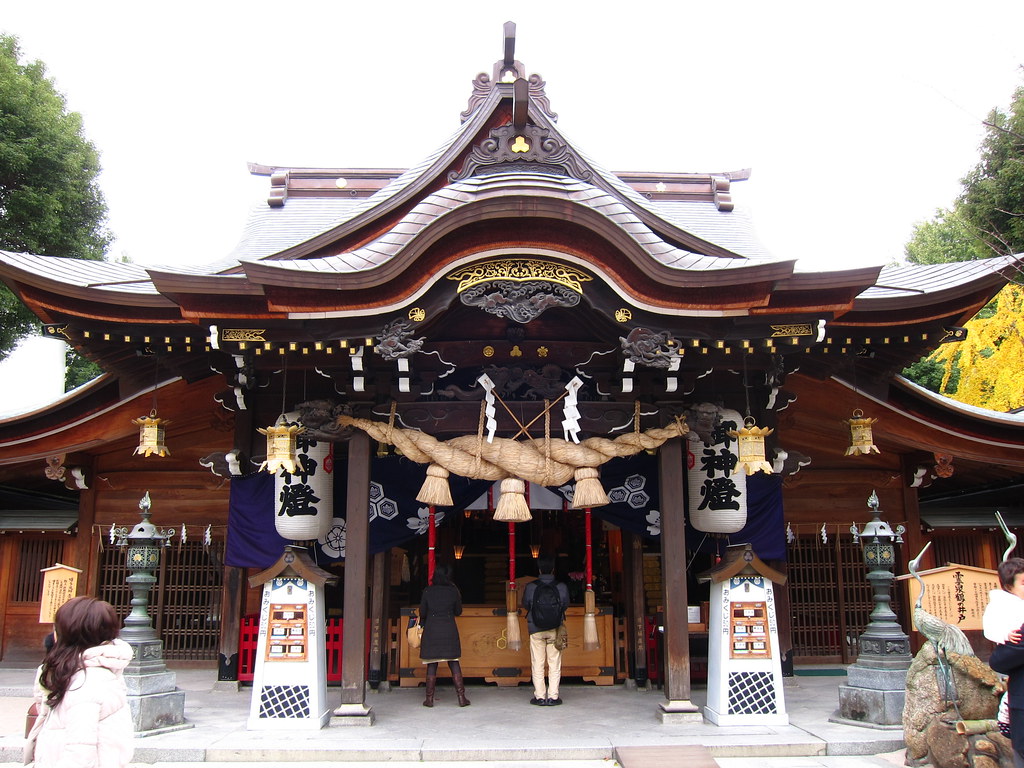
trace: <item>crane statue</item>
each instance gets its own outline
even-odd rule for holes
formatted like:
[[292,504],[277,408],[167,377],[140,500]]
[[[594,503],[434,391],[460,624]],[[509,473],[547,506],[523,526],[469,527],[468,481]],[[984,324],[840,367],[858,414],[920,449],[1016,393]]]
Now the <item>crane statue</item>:
[[917,573],[917,569],[925,553],[932,544],[928,541],[917,557],[908,563],[910,574],[916,579],[920,586],[920,591],[914,606],[913,615],[914,622],[917,628],[926,638],[932,642],[940,661],[950,652],[965,655],[974,655],[973,649],[965,634],[957,627],[925,611],[922,606],[926,588],[925,583]]
[[995,516],[1000,527],[1008,543],[1008,545],[1003,554],[1002,560],[1004,562],[1009,559],[1017,544],[1017,536],[1009,530],[1000,512],[996,510]]

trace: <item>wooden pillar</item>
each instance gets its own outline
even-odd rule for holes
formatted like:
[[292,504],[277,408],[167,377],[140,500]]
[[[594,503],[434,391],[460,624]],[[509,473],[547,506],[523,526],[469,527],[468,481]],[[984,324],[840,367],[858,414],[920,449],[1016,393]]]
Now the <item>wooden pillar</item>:
[[[98,539],[104,533],[94,534],[97,492],[96,487],[97,483],[95,470],[96,462],[93,458],[85,473],[91,488],[80,491],[78,505],[78,531],[73,544],[74,552],[71,556],[71,562],[67,563],[82,570],[78,586],[78,594],[94,596],[99,595],[99,579],[100,561]],[[103,542],[104,547],[108,546],[108,541]]]
[[623,552],[625,559],[627,620],[628,624],[628,645],[634,682],[640,687],[647,686],[650,676],[648,665],[645,624],[646,606],[644,586],[642,537],[635,533],[623,532],[626,540]]
[[664,625],[665,673],[664,688],[666,699],[661,705],[663,722],[698,721],[702,719],[698,709],[691,701],[689,637],[687,609],[688,600],[686,571],[685,500],[683,477],[683,444],[681,439],[671,439],[659,449],[659,487],[661,507],[661,530]]
[[387,639],[388,630],[386,616],[386,597],[388,577],[388,552],[379,552],[372,557],[372,573],[370,595],[370,628],[369,681],[372,689],[378,690],[381,682],[386,680],[386,666],[383,660],[385,650],[388,646]]
[[234,683],[237,689],[239,666],[240,626],[245,589],[245,573],[243,568],[232,566],[224,566],[222,573],[221,631],[218,653],[218,683]]
[[343,606],[344,619],[341,694],[341,704],[334,712],[341,724],[373,724],[372,710],[365,705],[366,663],[366,631],[367,609],[370,473],[371,463],[371,446],[369,437],[363,431],[356,431],[348,444],[348,482],[346,496],[346,551],[344,577]]
[[[229,689],[238,687],[238,676],[241,630],[241,621],[245,612],[244,607],[247,586],[245,569],[233,566],[224,566],[222,575],[221,620],[218,653],[218,677],[219,689]],[[247,456],[253,455],[253,438],[256,433],[253,422],[253,414],[250,407],[236,412],[234,416],[234,446]],[[252,398],[246,395],[245,402],[251,404]]]

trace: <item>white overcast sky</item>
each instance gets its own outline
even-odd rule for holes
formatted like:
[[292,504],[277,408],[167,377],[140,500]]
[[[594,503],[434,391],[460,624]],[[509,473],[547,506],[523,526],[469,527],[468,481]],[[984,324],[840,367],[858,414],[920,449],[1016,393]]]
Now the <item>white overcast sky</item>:
[[101,185],[109,207],[109,226],[117,238],[110,254],[145,264],[203,263],[228,253],[240,233],[250,206],[265,198],[266,180],[249,178],[245,163],[330,167],[409,167],[436,148],[457,128],[475,76],[502,57],[502,22],[517,22],[516,59],[546,80],[549,99],[565,134],[590,156],[615,171],[723,171],[752,168],[751,180],[733,186],[733,200],[751,210],[761,238],[773,253],[835,268],[898,259],[914,225],[953,201],[961,178],[977,161],[984,117],[992,107],[1007,108],[1015,88],[1024,84],[1024,4],[1020,0],[828,2],[557,2],[512,4],[473,2],[235,2],[231,0],[164,2],[8,2],[0,16],[0,31],[18,35],[25,58],[42,60],[102,155]]

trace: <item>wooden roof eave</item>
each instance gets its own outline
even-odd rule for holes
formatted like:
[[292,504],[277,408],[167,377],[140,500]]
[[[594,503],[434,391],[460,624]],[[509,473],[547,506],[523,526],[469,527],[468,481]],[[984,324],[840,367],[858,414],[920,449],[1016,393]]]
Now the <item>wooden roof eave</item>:
[[65,322],[72,318],[104,323],[174,325],[191,324],[181,315],[177,305],[169,303],[159,307],[100,303],[96,300],[101,297],[93,296],[92,300],[80,301],[50,294],[38,294],[32,289],[26,288],[18,295],[30,310],[45,323]]
[[[298,268],[290,262],[245,261],[243,265],[250,280],[263,285],[313,290],[350,291],[379,287],[397,280],[407,271],[413,273],[414,279],[422,277],[412,269],[419,258],[441,239],[464,226],[486,220],[529,217],[563,220],[569,219],[587,227],[628,257],[632,265],[652,280],[668,286],[714,288],[758,282],[774,283],[789,276],[794,265],[792,261],[759,262],[751,261],[736,269],[704,270],[674,269],[658,262],[644,246],[598,211],[573,201],[537,195],[492,197],[475,200],[445,213],[414,236],[392,257],[380,265],[368,270],[342,273]],[[554,251],[561,245],[572,254],[571,242],[547,244]],[[481,250],[492,250],[497,244],[481,243]],[[515,252],[516,246],[507,244],[508,252]],[[595,265],[606,269],[610,265]]]
[[[64,453],[90,452],[102,445],[138,437],[138,428],[131,420],[149,413],[152,407],[152,389],[142,389],[127,395],[118,394],[122,382],[114,376],[104,376],[84,388],[82,393],[54,406],[0,421],[0,466],[23,464]],[[181,413],[172,412],[176,404],[195,413],[195,419],[206,420],[209,416],[195,408],[196,397],[206,397],[212,405],[212,395],[224,385],[222,379],[211,377],[205,381],[191,385],[177,378],[160,385],[161,415],[180,426],[183,420]]]
[[875,427],[876,434],[907,447],[932,453],[951,453],[957,458],[1024,469],[1024,425],[1005,424],[998,437],[992,437],[991,421],[967,415],[962,410],[927,402],[918,396],[912,396],[904,385],[900,390],[902,397],[894,396],[895,387],[891,384],[884,399],[857,388],[837,377],[832,377],[833,382],[876,404],[867,414],[879,420]]
[[[974,276],[953,284],[941,283],[934,290],[897,286],[892,288],[900,294],[891,296],[860,296],[854,301],[853,311],[881,312],[933,305],[945,301],[964,300],[964,306],[973,305],[979,295],[987,293],[989,299],[1024,268],[1024,253],[1012,256],[1000,257],[963,263],[970,266]],[[880,274],[874,287],[883,287],[877,284],[886,280],[886,275]]]
[[51,279],[25,271],[8,269],[0,273],[0,278],[14,293],[20,297],[27,293],[46,294],[63,298],[115,306],[166,309],[174,306],[172,302],[158,293],[129,292],[106,289],[100,285],[88,285],[82,286]]
[[871,329],[947,323],[962,324],[976,315],[991,299],[995,292],[986,291],[966,302],[961,296],[954,302],[940,302],[912,307],[894,307],[887,309],[873,306],[872,311],[853,310],[836,318],[835,324],[852,328],[858,327]]
[[190,294],[207,294],[249,296],[262,296],[262,288],[246,279],[245,274],[226,274],[203,275],[180,273],[154,269],[147,269],[156,290],[163,294],[173,294],[178,296]]
[[875,265],[842,270],[805,272],[798,269],[787,278],[778,282],[777,291],[812,291],[824,289],[845,288],[864,290],[876,284],[883,265]]

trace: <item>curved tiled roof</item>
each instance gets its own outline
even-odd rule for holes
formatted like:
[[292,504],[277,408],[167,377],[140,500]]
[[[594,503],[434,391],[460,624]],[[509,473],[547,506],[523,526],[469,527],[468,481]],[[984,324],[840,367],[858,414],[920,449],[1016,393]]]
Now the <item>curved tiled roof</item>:
[[1019,268],[1024,259],[1024,254],[972,261],[925,265],[905,265],[883,267],[874,285],[859,294],[854,303],[854,309],[875,310],[891,307],[895,309],[931,303],[944,294],[955,296],[966,290],[974,290],[980,280],[990,278],[994,281],[1005,282],[1002,274],[1003,270]]
[[1024,427],[1024,412],[1009,413],[987,409],[963,403],[938,394],[921,386],[902,376],[895,376],[893,380],[895,384],[917,397],[938,406],[960,414],[974,418],[1009,426]]
[[[500,198],[514,197],[545,198],[565,201],[592,211],[608,224],[625,234],[639,256],[643,255],[670,269],[705,273],[723,270],[735,270],[752,266],[751,260],[738,256],[729,258],[695,253],[665,242],[616,197],[590,184],[566,177],[537,173],[505,173],[473,177],[455,182],[428,196],[418,204],[392,228],[373,241],[355,250],[315,259],[260,262],[261,269],[256,270],[249,259],[242,262],[250,276],[263,275],[265,280],[274,271],[280,270],[294,273],[341,274],[360,272],[379,267],[394,258],[418,238],[463,206]],[[781,275],[788,274],[790,262],[779,259],[762,258],[756,264],[778,263]]]

